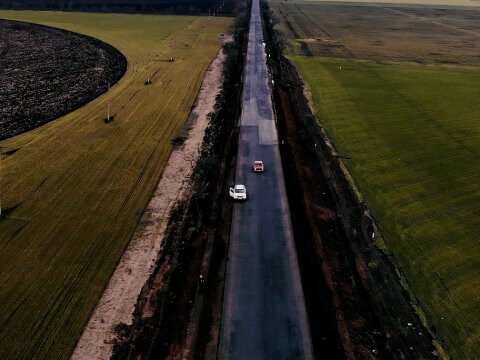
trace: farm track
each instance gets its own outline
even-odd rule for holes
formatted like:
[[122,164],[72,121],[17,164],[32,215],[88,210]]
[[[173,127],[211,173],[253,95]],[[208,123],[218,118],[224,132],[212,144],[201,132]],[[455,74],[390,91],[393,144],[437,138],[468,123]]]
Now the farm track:
[[[113,330],[120,323],[128,325],[132,323],[135,307],[143,286],[150,276],[155,268],[155,263],[159,256],[159,251],[162,246],[168,222],[174,207],[191,195],[192,186],[190,182],[192,172],[199,155],[205,131],[209,121],[208,114],[214,111],[215,99],[220,90],[225,53],[222,49],[211,65],[203,81],[201,90],[197,97],[196,104],[182,130],[187,139],[173,149],[159,183],[139,224],[136,232],[115,271],[96,309],[82,335],[78,343],[72,358],[76,360],[105,359],[110,357],[113,345],[119,340]],[[157,282],[158,286],[162,286],[162,282]]]

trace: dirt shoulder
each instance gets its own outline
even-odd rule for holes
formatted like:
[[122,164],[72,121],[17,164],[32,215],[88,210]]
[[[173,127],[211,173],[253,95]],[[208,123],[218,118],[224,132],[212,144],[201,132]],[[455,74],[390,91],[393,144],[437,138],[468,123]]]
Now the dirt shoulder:
[[215,100],[222,83],[222,72],[225,55],[222,49],[206,73],[194,107],[184,129],[186,138],[182,145],[175,147],[170,157],[161,179],[145,212],[138,226],[137,232],[131,241],[120,261],[106,289],[84,331],[73,354],[73,359],[109,359],[112,351],[112,344],[116,336],[113,329],[117,324],[123,323],[128,325],[132,324],[133,312],[143,286],[154,270],[161,246],[172,210],[179,201],[184,200],[189,190],[189,179],[196,162],[208,122],[208,114],[214,110]]

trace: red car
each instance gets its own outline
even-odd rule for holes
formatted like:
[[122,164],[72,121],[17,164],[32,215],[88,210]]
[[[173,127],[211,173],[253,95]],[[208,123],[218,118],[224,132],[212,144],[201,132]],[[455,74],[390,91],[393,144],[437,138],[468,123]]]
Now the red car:
[[262,161],[256,160],[258,161],[254,161],[253,166],[253,171],[256,172],[263,172],[264,170],[264,165]]

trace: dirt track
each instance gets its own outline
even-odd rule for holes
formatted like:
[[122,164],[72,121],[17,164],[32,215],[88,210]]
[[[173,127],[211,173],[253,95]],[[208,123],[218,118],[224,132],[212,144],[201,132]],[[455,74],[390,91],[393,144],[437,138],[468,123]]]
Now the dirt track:
[[109,83],[113,84],[119,80],[125,72],[127,64],[124,56],[110,45],[89,37],[63,30],[42,26],[0,19],[0,140],[16,135],[42,125],[82,106],[107,90]]

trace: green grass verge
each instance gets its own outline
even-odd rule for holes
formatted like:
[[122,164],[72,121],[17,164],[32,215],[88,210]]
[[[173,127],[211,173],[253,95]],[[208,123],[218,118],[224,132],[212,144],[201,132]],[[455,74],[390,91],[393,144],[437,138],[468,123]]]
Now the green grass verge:
[[316,113],[341,155],[353,158],[345,161],[360,190],[369,201],[379,222],[388,245],[395,255],[412,289],[426,313],[430,323],[455,359],[480,359],[480,249],[478,242],[480,231],[480,126],[480,68],[468,67],[427,66],[404,64],[383,65],[366,62],[319,58],[290,57],[310,86]]
[[[0,143],[5,151],[18,150],[3,158],[2,203],[3,208],[17,207],[6,220],[0,221],[0,359],[68,358],[130,238],[163,170],[171,150],[171,143],[187,117],[200,86],[204,73],[222,44],[216,35],[226,32],[232,19],[159,16],[0,11],[0,17],[55,26],[94,36],[115,46],[127,57],[129,64],[126,75],[109,92],[78,110],[43,127]],[[109,100],[117,119],[107,125],[103,121]],[[154,78],[152,86],[144,86],[144,80],[149,76]],[[172,51],[176,61],[171,63],[165,61]]]

